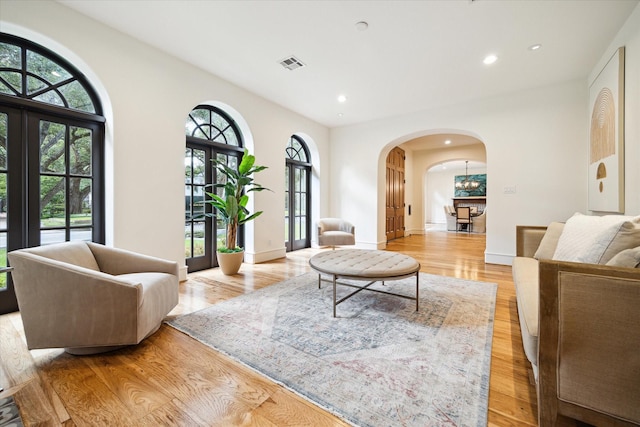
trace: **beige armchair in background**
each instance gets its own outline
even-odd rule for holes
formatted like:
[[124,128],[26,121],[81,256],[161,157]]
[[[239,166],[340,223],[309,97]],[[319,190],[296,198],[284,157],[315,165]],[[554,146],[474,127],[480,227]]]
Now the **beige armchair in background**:
[[486,233],[486,215],[487,209],[485,208],[483,212],[479,215],[475,217],[473,217],[473,232],[482,233]]
[[318,246],[330,246],[335,250],[335,246],[350,245],[355,245],[355,227],[349,222],[339,218],[323,218],[318,221]]
[[13,268],[12,276],[27,343],[28,349],[51,348],[64,348],[70,354],[91,354],[114,350],[123,346],[137,344],[157,330],[165,317],[178,302],[178,263],[87,242],[75,241],[13,251],[8,254],[9,263]]

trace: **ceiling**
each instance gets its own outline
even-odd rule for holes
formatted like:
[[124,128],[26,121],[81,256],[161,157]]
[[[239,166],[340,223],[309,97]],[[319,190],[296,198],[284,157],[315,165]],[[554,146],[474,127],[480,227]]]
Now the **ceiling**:
[[[554,0],[503,1],[495,0],[366,1],[311,1],[113,0],[57,0],[65,5],[289,109],[329,127],[336,127],[471,101],[510,92],[544,86],[576,79],[585,80],[639,0]],[[281,67],[279,61],[294,54],[306,66],[291,71]],[[492,52],[499,59],[491,66],[483,64],[483,58]],[[366,20],[368,28],[361,32],[355,24]],[[348,97],[344,104],[337,101],[339,93]],[[527,49],[534,44],[542,44],[536,52]],[[207,94],[202,99],[215,98],[215,94]]]

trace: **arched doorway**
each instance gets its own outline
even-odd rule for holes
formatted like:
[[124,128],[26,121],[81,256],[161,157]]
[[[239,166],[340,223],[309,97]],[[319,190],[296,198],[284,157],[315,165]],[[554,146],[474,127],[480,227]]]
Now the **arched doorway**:
[[387,156],[396,146],[405,151],[405,203],[406,207],[404,219],[405,235],[425,233],[426,211],[425,212],[424,175],[427,170],[434,165],[451,160],[473,160],[487,163],[487,155],[486,148],[479,136],[465,130],[443,129],[421,131],[400,137],[388,143],[380,154],[378,166],[379,175],[378,186],[378,239],[386,241],[386,225],[387,209],[386,202],[387,184],[386,180],[387,170]]

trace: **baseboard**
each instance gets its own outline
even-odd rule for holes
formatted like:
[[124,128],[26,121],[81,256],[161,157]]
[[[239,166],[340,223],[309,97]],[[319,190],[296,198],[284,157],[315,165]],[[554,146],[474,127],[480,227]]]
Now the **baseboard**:
[[413,235],[423,235],[425,234],[425,230],[423,229],[412,229],[408,230],[405,230],[405,237]]
[[244,262],[252,264],[257,264],[277,259],[286,257],[286,247],[283,247],[268,251],[256,253],[250,253],[245,251]]
[[187,280],[188,267],[186,265],[184,266],[179,267],[179,281],[181,282]]
[[507,265],[511,266],[513,261],[514,255],[501,254],[491,253],[485,252],[485,263],[492,264]]

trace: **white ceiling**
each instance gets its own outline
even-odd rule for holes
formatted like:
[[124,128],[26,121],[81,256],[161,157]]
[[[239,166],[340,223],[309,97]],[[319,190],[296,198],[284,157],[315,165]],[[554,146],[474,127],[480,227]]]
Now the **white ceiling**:
[[[278,1],[166,0],[148,1],[106,0],[57,0],[80,12],[327,126],[334,127],[403,114],[576,79],[585,80],[639,0],[529,0],[327,1]],[[285,70],[278,62],[292,54],[307,65],[294,71]],[[498,55],[498,61],[490,67],[481,61],[489,52]],[[366,31],[357,31],[355,24],[364,20],[370,25]],[[537,43],[543,44],[541,49],[531,52],[528,47]],[[347,95],[347,101],[341,104],[336,101],[339,94]]]

